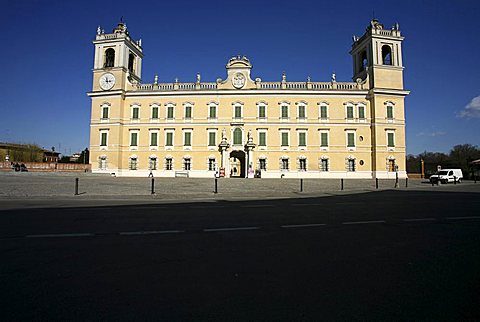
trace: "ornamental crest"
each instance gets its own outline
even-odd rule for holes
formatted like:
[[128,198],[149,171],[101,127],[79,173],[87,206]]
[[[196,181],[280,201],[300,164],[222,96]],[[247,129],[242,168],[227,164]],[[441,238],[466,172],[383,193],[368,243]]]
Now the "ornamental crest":
[[241,73],[237,73],[233,76],[232,80],[232,83],[234,87],[238,89],[242,88],[245,84],[246,79],[245,76]]

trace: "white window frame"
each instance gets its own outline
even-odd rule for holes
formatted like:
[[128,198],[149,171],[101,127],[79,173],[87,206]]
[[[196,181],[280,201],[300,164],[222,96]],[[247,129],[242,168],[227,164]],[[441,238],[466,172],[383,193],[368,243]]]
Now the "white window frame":
[[[301,122],[305,122],[308,118],[308,112],[307,114],[308,104],[304,101],[298,101],[300,102],[296,102],[297,108],[297,121]],[[300,107],[303,107],[304,109],[304,117],[302,118],[300,118]]]
[[[168,103],[166,104],[165,105],[165,120],[168,122],[173,122],[175,121],[176,111],[176,104],[174,103]],[[168,111],[170,107],[172,108],[172,112],[173,112],[172,118],[169,118],[168,113]]]
[[[357,130],[345,130],[345,138],[346,140],[345,145],[347,150],[350,151],[355,151],[357,146],[356,131]],[[353,133],[354,145],[353,147],[349,147],[348,144],[348,135]]]
[[[322,129],[320,130],[319,131],[319,141],[320,149],[323,151],[328,151],[330,144],[330,137],[329,133],[330,133],[329,129]],[[327,138],[327,146],[322,146],[322,134],[326,134]]]
[[[291,167],[291,165],[290,158],[287,156],[281,156],[279,160],[279,168],[281,172],[285,172],[290,171]],[[285,160],[286,158],[288,167],[285,169],[283,166],[284,163],[283,162],[284,158]]]
[[[149,143],[149,149],[152,150],[158,150],[160,139],[160,131],[157,129],[150,129],[149,132],[149,140],[148,145]],[[155,145],[151,145],[152,138],[152,134],[155,133],[157,134],[157,144]]]
[[[355,105],[354,104],[349,102],[350,103],[345,103],[345,118],[346,122],[355,122],[356,113],[355,109]],[[351,107],[352,109],[352,118],[348,118],[348,108]]]
[[[290,103],[288,102],[283,101],[279,103],[279,119],[282,121],[286,122],[290,120]],[[287,108],[287,116],[285,117],[283,117],[282,111],[284,106],[285,107]]]
[[106,155],[102,155],[98,157],[98,169],[101,170],[107,170],[108,168],[108,159]]
[[[140,145],[140,130],[136,129],[133,129],[129,130],[129,149],[132,150],[138,150]],[[136,134],[136,141],[137,141],[135,146],[133,145],[132,144],[132,135],[135,134]]]
[[[175,145],[175,130],[173,129],[165,129],[164,134],[165,132],[165,137],[164,144],[165,150],[173,150]],[[169,133],[170,134],[172,135],[172,145],[170,146],[167,145],[167,141]]]
[[[385,135],[386,143],[386,147],[388,151],[394,151],[396,146],[396,141],[395,130],[389,129],[387,129]],[[393,146],[389,146],[388,143],[388,138],[389,134],[392,134],[393,136]]]
[[[207,157],[207,170],[210,171],[216,171],[217,169],[217,162],[216,157],[212,156],[208,156],[210,157]],[[212,165],[210,161],[213,160],[213,167],[210,166]]]
[[[218,113],[219,109],[218,108],[219,104],[215,102],[209,102],[207,105],[208,110],[207,113],[207,119],[211,122],[217,121],[218,117]],[[215,109],[215,117],[211,117],[210,115],[210,111],[211,107],[214,107]]]
[[[154,155],[150,155],[152,156],[149,156],[148,161],[148,169],[152,171],[154,171],[158,170],[158,164],[159,166],[158,160],[160,159],[156,156]],[[155,159],[155,167],[153,170],[152,164],[152,160]]]
[[[184,156],[182,159],[182,170],[187,171],[191,171],[192,169],[192,157],[190,156]],[[188,166],[189,164],[189,169],[186,169],[187,162],[186,162],[188,159],[189,161]]]
[[[319,115],[318,117],[321,121],[325,122],[329,120],[329,104],[325,102],[322,102],[318,103],[318,111]],[[324,107],[326,108],[326,117],[324,118],[322,118],[321,110],[323,106]]]
[[[231,146],[237,146],[235,147],[243,146],[244,142],[244,129],[243,127],[235,126],[231,128]],[[241,143],[239,144],[234,144],[234,133],[236,128],[240,129],[241,133]]]
[[[187,102],[183,104],[184,109],[183,120],[187,122],[191,122],[193,120],[194,104],[195,103]],[[187,118],[186,113],[188,106],[191,110],[191,113],[190,118]]]
[[[280,140],[279,138],[280,148],[283,150],[289,150],[291,145],[290,130],[291,129],[281,129],[279,130]],[[283,144],[282,139],[283,133],[286,133],[287,135],[288,144],[285,146],[281,144]]]
[[[109,134],[109,130],[107,129],[101,129],[99,132],[99,146],[100,150],[108,150]],[[102,145],[102,135],[105,134],[106,134],[106,145]]]
[[[268,104],[265,102],[261,101],[256,103],[257,107],[257,118],[259,121],[263,121],[263,122],[267,120],[268,118]],[[264,107],[265,111],[265,116],[263,117],[260,116],[260,107]]]
[[[297,146],[299,150],[306,150],[308,145],[308,133],[307,129],[297,129]],[[305,146],[300,146],[300,135],[302,132],[305,136]]]
[[[319,170],[322,172],[329,172],[330,170],[330,161],[328,157],[321,157],[319,160]],[[326,161],[326,170],[323,166],[323,162]]]
[[[257,138],[258,142],[257,146],[259,150],[266,150],[268,146],[268,130],[266,129],[258,129],[257,132]],[[264,146],[260,145],[260,135],[261,133],[265,135],[265,144]]]
[[[307,172],[308,170],[308,162],[307,157],[303,156],[299,156],[297,160],[297,172]],[[305,166],[305,168],[303,169],[301,168],[301,164],[302,160],[304,160]]]
[[[214,128],[215,129],[209,128],[211,129],[207,129],[207,148],[210,150],[217,150],[218,148],[218,129]],[[210,133],[214,133],[215,135],[215,145],[210,145]]]
[[[366,105],[362,103],[358,104],[357,105],[357,114],[359,122],[366,122],[367,120],[367,112]],[[363,109],[364,118],[360,118],[360,108],[364,108]]]
[[[166,171],[173,171],[174,169],[174,160],[172,156],[168,155],[164,157],[164,164],[163,169]],[[169,170],[168,167],[168,162],[166,161],[171,160],[170,166],[172,167]]]
[[[138,170],[139,167],[138,166],[139,162],[138,157],[139,156],[133,155],[129,157],[129,161],[128,168],[129,171],[134,171]],[[132,168],[133,160],[134,158],[135,160],[135,168]]]
[[[131,105],[131,122],[140,122],[141,118],[141,105],[136,103]],[[137,109],[138,109],[138,118],[134,118],[134,110]]]
[[[395,119],[395,103],[391,101],[387,101],[384,103],[385,107],[385,118],[388,123],[393,123]],[[388,107],[391,107],[392,111],[392,116],[390,119],[388,116]]]
[[[160,116],[160,104],[154,103],[150,105],[150,121],[158,122],[157,121],[159,120]],[[154,108],[157,108],[157,118],[154,118],[153,116],[153,112]]]
[[[103,122],[108,122],[110,118],[111,106],[109,103],[102,103],[100,107],[100,121]],[[107,111],[107,116],[106,118],[102,117],[104,116],[104,112],[105,108]]]
[[[244,116],[244,104],[241,102],[235,102],[233,103],[232,104],[232,119],[237,121],[242,120],[243,120]],[[236,107],[240,107],[240,117],[236,117],[235,111],[236,113]]]
[[[186,150],[192,150],[193,144],[193,129],[182,129],[182,136],[183,140],[182,141],[183,149]],[[186,134],[189,133],[190,133],[190,145],[185,145],[186,141],[185,143]]]

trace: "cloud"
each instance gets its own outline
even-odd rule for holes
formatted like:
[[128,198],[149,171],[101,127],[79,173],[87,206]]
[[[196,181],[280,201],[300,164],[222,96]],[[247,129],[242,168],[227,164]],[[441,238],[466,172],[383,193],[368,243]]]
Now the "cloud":
[[480,118],[480,96],[477,96],[472,99],[469,104],[466,105],[463,110],[459,113],[459,117],[466,118]]
[[417,136],[424,136],[433,137],[446,135],[448,133],[441,131],[436,131],[432,132],[423,132],[417,133],[416,137]]

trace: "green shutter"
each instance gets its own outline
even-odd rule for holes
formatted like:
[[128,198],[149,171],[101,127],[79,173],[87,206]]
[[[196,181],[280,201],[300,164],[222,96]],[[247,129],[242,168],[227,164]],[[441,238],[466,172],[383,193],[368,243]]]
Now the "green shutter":
[[320,109],[321,117],[322,119],[326,119],[327,117],[327,106],[321,106]]
[[259,135],[259,146],[266,146],[266,133],[264,132],[260,132]]
[[137,146],[137,137],[138,133],[131,133],[131,144],[129,145],[133,146]]
[[259,118],[264,118],[266,117],[266,113],[264,112],[266,112],[265,107],[264,105],[260,105],[259,108]]
[[365,117],[365,108],[363,106],[359,106],[361,107],[358,107],[358,115],[359,119],[364,119]]
[[387,118],[389,119],[393,119],[393,106],[389,106],[391,105],[387,106]]
[[152,133],[151,134],[151,139],[150,146],[157,146],[158,140],[158,133],[154,132]]
[[169,132],[171,133],[167,133],[166,140],[166,146],[173,146],[173,133]]
[[241,129],[237,128],[234,131],[234,143],[235,145],[242,144],[242,133]]
[[328,147],[328,133],[321,133],[321,147]]
[[303,133],[299,133],[299,146],[306,146],[306,134],[302,132]]
[[241,108],[242,110],[241,106],[235,106],[235,118],[240,118],[242,117]]
[[209,111],[209,117],[212,118],[216,118],[216,106],[210,106]]
[[108,117],[108,107],[103,107],[102,110],[102,117],[103,119],[107,119]]
[[184,135],[184,146],[191,146],[191,132],[185,132]]
[[348,139],[347,144],[348,147],[354,147],[355,145],[354,133],[348,133],[347,136]]
[[174,109],[174,107],[172,106],[168,106],[167,111],[167,118],[169,119],[173,119]]
[[394,133],[387,133],[388,148],[389,147],[394,147]]
[[209,141],[208,145],[211,146],[215,146],[216,144],[216,133],[214,132],[209,132]]
[[283,146],[287,146],[289,145],[288,140],[288,133],[284,132],[282,133],[281,134],[281,145]]
[[101,144],[99,145],[103,146],[106,146],[107,144],[107,133],[101,133]]
[[282,118],[288,118],[288,106],[282,106],[281,110],[281,114]]
[[186,119],[190,119],[192,116],[192,110],[191,106],[186,106],[185,109],[185,117]]
[[347,106],[347,119],[352,119],[354,118],[353,113],[353,106]]
[[305,106],[301,105],[300,107],[299,105],[298,116],[301,119],[305,118]]
[[153,107],[152,110],[152,119],[157,119],[158,117],[158,107]]
[[133,109],[133,113],[132,118],[134,119],[138,119],[139,117],[139,109],[138,107],[134,107]]

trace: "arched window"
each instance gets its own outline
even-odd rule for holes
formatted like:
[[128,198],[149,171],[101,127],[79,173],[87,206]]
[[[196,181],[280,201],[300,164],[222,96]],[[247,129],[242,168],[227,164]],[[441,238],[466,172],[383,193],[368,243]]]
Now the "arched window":
[[387,45],[383,45],[382,48],[382,61],[383,65],[392,65],[391,51],[391,47]]
[[366,51],[362,51],[360,55],[360,70],[358,71],[362,71],[365,70],[368,66],[367,52]]
[[105,52],[105,58],[104,67],[114,67],[115,54],[115,50],[112,48],[108,48]]
[[242,130],[239,128],[235,128],[235,130],[233,132],[233,144],[236,145],[241,145],[242,143]]
[[134,73],[134,65],[135,57],[131,52],[129,55],[128,68],[128,70],[132,73]]

